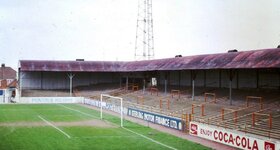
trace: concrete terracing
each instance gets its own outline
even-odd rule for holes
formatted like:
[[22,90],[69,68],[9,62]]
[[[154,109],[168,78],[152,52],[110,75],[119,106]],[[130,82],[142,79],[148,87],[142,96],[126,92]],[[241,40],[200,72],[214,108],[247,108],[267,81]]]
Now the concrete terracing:
[[[191,114],[191,120],[192,120],[209,124],[253,134],[280,140],[280,112],[279,93],[275,92],[259,91],[252,91],[248,92],[239,90],[236,90],[232,106],[230,104],[228,98],[225,96],[216,95],[215,93],[222,93],[221,91],[212,90],[214,91],[208,95],[205,102],[205,96],[203,95],[196,96],[194,101],[191,98],[190,93],[181,93],[180,96],[176,94],[172,96],[170,92],[166,94],[160,91],[144,91],[140,90],[136,91],[129,91],[114,95],[124,98],[124,106],[129,107],[136,108],[165,115],[184,119],[182,116]],[[250,95],[254,94],[258,95],[253,97],[259,98],[259,94],[262,95],[262,104],[258,99],[246,100],[246,96]],[[216,98],[215,100],[213,95],[211,98],[211,94],[215,94]]]

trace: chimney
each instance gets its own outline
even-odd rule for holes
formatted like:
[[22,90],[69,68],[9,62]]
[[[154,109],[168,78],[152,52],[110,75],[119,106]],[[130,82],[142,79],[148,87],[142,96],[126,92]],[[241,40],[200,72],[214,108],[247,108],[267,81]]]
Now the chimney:
[[5,67],[5,64],[3,63],[2,62],[1,67]]
[[182,57],[182,55],[176,55],[175,58],[180,57]]
[[76,61],[84,61],[84,59],[76,59]]
[[228,53],[238,52],[238,50],[234,49],[232,50],[228,50]]
[[280,46],[279,44],[277,48],[280,48]]

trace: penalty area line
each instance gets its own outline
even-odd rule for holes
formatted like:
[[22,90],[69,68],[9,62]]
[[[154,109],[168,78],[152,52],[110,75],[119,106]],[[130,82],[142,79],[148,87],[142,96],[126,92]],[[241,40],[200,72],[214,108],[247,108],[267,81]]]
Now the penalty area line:
[[71,136],[66,133],[51,123],[39,115],[37,116],[44,121],[46,123],[59,131],[65,135],[66,137],[71,138]]
[[168,148],[173,150],[177,150],[177,149],[162,143],[148,137],[133,131],[124,127],[121,127],[124,129],[137,135],[142,137],[155,143]]

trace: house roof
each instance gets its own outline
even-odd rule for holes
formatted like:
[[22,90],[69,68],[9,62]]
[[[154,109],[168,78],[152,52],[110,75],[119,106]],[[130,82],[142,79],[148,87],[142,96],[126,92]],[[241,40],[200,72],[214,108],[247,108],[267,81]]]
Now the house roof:
[[0,80],[7,79],[16,79],[16,71],[10,67],[4,67],[6,66],[2,67],[4,66],[0,67]]
[[225,53],[211,54],[200,55],[190,56],[171,58],[151,60],[139,61],[122,62],[116,61],[52,61],[30,60],[20,60],[20,67],[21,71],[45,71],[68,72],[128,72],[139,71],[172,70],[187,70],[210,69],[241,69],[264,68],[280,68],[280,48],[276,48],[274,49],[267,49],[246,51]]

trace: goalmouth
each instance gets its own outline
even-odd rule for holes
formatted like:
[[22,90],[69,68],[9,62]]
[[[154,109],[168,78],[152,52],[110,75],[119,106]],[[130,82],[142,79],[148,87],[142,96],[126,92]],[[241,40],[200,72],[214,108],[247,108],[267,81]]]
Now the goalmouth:
[[120,101],[120,107],[121,111],[120,109],[121,117],[120,116],[121,120],[121,127],[123,127],[123,99],[124,98],[111,96],[107,94],[101,94],[100,99],[101,103],[100,104],[100,117],[102,121],[103,115],[103,109],[102,102],[104,98],[108,98],[115,99],[119,101]]

